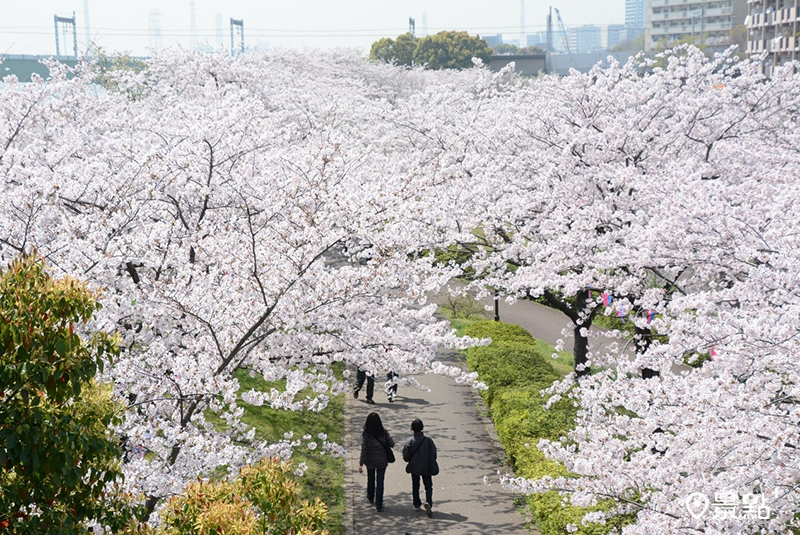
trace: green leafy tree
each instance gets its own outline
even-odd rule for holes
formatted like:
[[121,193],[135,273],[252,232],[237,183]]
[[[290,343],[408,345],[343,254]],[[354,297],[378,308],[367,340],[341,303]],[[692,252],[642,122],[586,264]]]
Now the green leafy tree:
[[93,519],[115,528],[127,521],[123,505],[117,506],[112,490],[114,482],[121,478],[118,444],[109,426],[116,421],[118,412],[108,389],[94,382],[94,375],[119,351],[117,338],[102,331],[80,336],[75,327],[85,326],[100,305],[97,295],[80,282],[67,276],[56,281],[46,272],[43,261],[38,256],[24,256],[15,260],[0,277],[0,530],[16,534],[52,533],[65,534],[85,534],[87,522]]
[[467,32],[443,31],[431,36],[425,37],[419,41],[414,52],[414,63],[423,65],[427,68],[432,70],[445,69],[465,69],[473,66],[472,58],[479,58],[485,63],[489,61],[492,51],[488,46],[485,40],[476,36],[470,36]]
[[202,535],[214,533],[230,535],[276,535],[280,534],[327,535],[328,531],[323,528],[327,513],[327,508],[318,497],[312,502],[300,499],[300,486],[291,476],[291,463],[267,458],[254,465],[243,468],[238,477],[232,482],[198,481],[187,486],[186,494],[170,499],[163,515],[162,535]]
[[[655,50],[661,52],[678,48],[684,45],[690,45],[704,52],[708,47],[707,42],[707,35],[686,36],[678,40],[670,40],[664,39],[660,40],[656,43]],[[676,51],[675,54],[682,56],[687,54],[686,49],[681,51]]]
[[109,53],[101,47],[93,47],[91,68],[94,75],[93,82],[103,87],[109,92],[125,92],[131,100],[137,100],[142,97],[141,90],[123,89],[119,82],[120,75],[139,74],[147,69],[147,64],[143,61],[132,56],[126,52]]
[[413,55],[418,42],[416,38],[408,32],[399,36],[394,41],[390,38],[383,38],[373,43],[370,53],[370,59],[389,63],[393,62],[399,65],[411,66],[413,63]]
[[498,43],[491,47],[494,55],[502,55],[517,54],[519,49],[516,45],[507,43]]
[[541,47],[536,45],[533,45],[521,48],[517,51],[517,54],[524,55],[542,55],[547,52]]
[[746,51],[748,39],[748,28],[742,24],[733,26],[728,33],[727,40],[727,46],[737,45],[737,54],[742,54]]

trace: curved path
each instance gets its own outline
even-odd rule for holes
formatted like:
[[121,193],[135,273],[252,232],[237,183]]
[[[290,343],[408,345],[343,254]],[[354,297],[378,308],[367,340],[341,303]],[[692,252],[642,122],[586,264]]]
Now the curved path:
[[[491,476],[503,468],[499,460],[503,456],[492,436],[492,423],[479,414],[479,397],[471,387],[457,384],[452,379],[433,375],[417,376],[420,382],[430,387],[429,393],[401,385],[395,403],[389,403],[383,390],[384,379],[377,378],[375,388],[375,406],[364,402],[365,388],[357,401],[349,396],[345,404],[345,441],[348,454],[345,477],[347,508],[345,519],[347,535],[395,535],[450,534],[454,535],[527,534],[523,516],[516,511],[515,495],[495,483],[490,486],[484,485],[483,476]],[[377,412],[396,443],[394,450],[398,460],[387,469],[383,512],[379,513],[366,499],[366,473],[358,474],[360,432],[367,415],[373,411]],[[432,519],[427,518],[424,511],[413,511],[411,495],[411,476],[405,473],[401,453],[404,442],[411,436],[410,425],[414,418],[423,419],[426,435],[433,439],[437,447],[440,474],[434,477],[434,511]],[[441,355],[441,361],[458,366],[459,357],[451,353]]]
[[[495,476],[498,470],[505,471],[502,461],[504,455],[496,438],[491,421],[482,414],[485,410],[477,392],[448,378],[433,375],[417,376],[419,382],[430,387],[430,393],[401,386],[395,403],[389,403],[382,389],[383,378],[376,379],[375,406],[364,402],[365,388],[357,401],[349,395],[345,405],[347,462],[345,478],[347,507],[345,523],[347,535],[391,535],[451,534],[456,535],[527,534],[526,523],[515,502],[519,497],[495,483],[489,486],[484,484],[484,476]],[[384,504],[386,509],[379,514],[366,500],[366,474],[358,474],[361,429],[366,416],[373,410],[377,412],[397,444],[394,449],[398,461],[387,468]],[[410,423],[415,418],[421,418],[425,424],[425,433],[436,442],[441,473],[434,478],[434,516],[429,520],[423,512],[413,510],[411,500],[411,477],[404,472],[405,465],[401,457],[402,444],[411,436]],[[567,321],[560,313],[529,301],[521,301],[511,306],[501,303],[501,317],[503,321],[520,324],[537,337],[555,343]],[[447,364],[462,365],[460,357],[452,353],[442,353],[439,358]]]

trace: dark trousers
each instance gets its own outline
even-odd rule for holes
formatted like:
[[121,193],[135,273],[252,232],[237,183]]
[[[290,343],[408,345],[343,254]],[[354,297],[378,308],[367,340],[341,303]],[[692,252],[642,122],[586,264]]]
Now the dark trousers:
[[368,376],[364,370],[357,368],[357,381],[355,386],[354,391],[360,391],[363,386],[366,378],[367,385],[366,392],[366,399],[372,399],[374,391],[374,377]]
[[374,502],[377,508],[383,508],[384,487],[386,468],[371,468],[367,467],[367,497],[370,502]]
[[433,492],[432,479],[432,475],[421,475],[412,474],[412,487],[413,503],[414,507],[421,507],[420,492],[420,479],[421,477],[425,487],[426,503],[433,505],[432,498]]

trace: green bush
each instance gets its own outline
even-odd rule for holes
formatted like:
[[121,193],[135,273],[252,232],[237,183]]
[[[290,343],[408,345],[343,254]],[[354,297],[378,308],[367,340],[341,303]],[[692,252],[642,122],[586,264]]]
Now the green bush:
[[119,446],[111,427],[120,420],[120,407],[111,400],[111,388],[95,382],[94,378],[119,350],[117,336],[101,331],[91,331],[90,319],[101,306],[97,294],[80,281],[69,277],[54,279],[48,274],[42,258],[32,255],[16,258],[0,276],[0,529],[16,534],[58,533],[65,535],[85,533],[87,523],[93,519],[113,529],[122,525],[135,513],[116,491],[114,483],[122,477]]
[[527,330],[518,325],[492,321],[483,321],[474,323],[464,330],[464,335],[476,338],[491,338],[493,342],[518,342],[532,344],[534,343],[534,339]]
[[503,442],[509,444],[519,444],[530,443],[535,446],[539,439],[557,440],[561,437],[566,435],[574,425],[577,409],[572,401],[564,397],[547,409],[543,408],[547,398],[542,397],[539,392],[540,386],[529,386],[504,389],[498,391],[495,396],[491,407],[492,415],[495,420],[498,434]]
[[479,373],[481,380],[487,384],[488,389],[482,392],[485,402],[492,408],[493,398],[499,389],[515,386],[529,386],[538,385],[539,389],[545,388],[559,377],[545,359],[533,345],[516,342],[509,343],[501,342],[495,342],[489,346],[476,347],[468,350],[467,355],[468,365]]
[[581,524],[582,518],[588,513],[599,510],[608,511],[613,510],[616,506],[613,500],[600,500],[596,506],[583,508],[571,505],[568,497],[563,497],[554,491],[530,495],[528,501],[533,518],[542,535],[563,535],[566,531],[566,526],[573,523],[578,529],[574,533],[578,535],[605,535],[612,532],[619,532],[622,526],[630,522],[635,518],[635,514],[618,515],[608,519],[605,524],[589,524],[585,526]]
[[[547,459],[536,447],[540,439],[558,440],[574,428],[577,408],[569,398],[564,397],[547,409],[543,408],[549,397],[540,392],[561,377],[537,347],[537,342],[523,327],[499,322],[484,321],[469,324],[463,330],[464,335],[479,338],[492,338],[492,345],[467,349],[467,364],[489,388],[481,394],[489,407],[499,438],[518,475],[529,479],[539,479],[545,476],[569,476],[567,470],[561,463]],[[604,535],[631,521],[632,515],[623,515],[611,518],[603,525],[596,524],[582,525],[581,521],[585,514],[598,510],[610,511],[616,506],[613,500],[604,500],[590,508],[571,506],[568,498],[553,491],[527,496],[527,503],[537,527],[543,535],[566,534],[566,525],[576,525],[578,535]]]
[[293,533],[309,535],[327,535],[328,531],[323,528],[327,513],[326,505],[318,498],[313,501],[300,499],[300,485],[292,477],[292,466],[289,462],[266,458],[254,465],[244,467],[235,481],[198,481],[187,485],[185,494],[170,499],[163,513],[163,524],[158,535],[198,535],[217,534],[240,535],[273,535]]

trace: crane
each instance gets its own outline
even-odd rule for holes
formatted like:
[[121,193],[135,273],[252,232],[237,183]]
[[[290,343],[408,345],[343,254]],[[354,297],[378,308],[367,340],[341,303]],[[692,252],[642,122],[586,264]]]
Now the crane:
[[571,55],[571,51],[569,41],[569,37],[565,28],[560,12],[558,8],[553,8],[555,11],[557,16],[560,29],[564,36],[567,53]]

